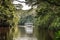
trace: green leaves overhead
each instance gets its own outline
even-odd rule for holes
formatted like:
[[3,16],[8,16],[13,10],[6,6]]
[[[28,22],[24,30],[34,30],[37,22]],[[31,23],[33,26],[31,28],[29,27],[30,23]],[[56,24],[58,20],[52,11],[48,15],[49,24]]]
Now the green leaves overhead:
[[11,0],[0,0],[0,23],[2,24],[7,22],[7,24],[8,22],[10,26],[13,26],[13,24],[16,25],[18,24],[18,19],[19,21],[18,16],[15,11],[16,11],[16,10],[12,3],[11,4]]
[[[35,22],[38,22],[39,25],[44,25],[44,26],[49,25],[48,27],[50,27],[50,25],[56,26],[50,23],[54,23],[54,20],[57,20],[55,22],[59,22],[60,23],[58,20],[60,20],[59,18],[60,18],[59,14],[60,15],[60,6],[53,5],[53,6],[48,3],[48,2],[45,1],[45,2],[42,1],[42,2],[40,2],[40,5],[38,7],[36,12],[37,12],[37,16],[36,17],[37,19],[36,20],[39,20]],[[47,23],[47,22],[49,22]],[[39,22],[38,21],[39,21]],[[37,25],[37,24],[36,24]],[[45,24],[45,25],[44,24]]]
[[49,3],[57,5],[60,5],[60,0],[47,0]]

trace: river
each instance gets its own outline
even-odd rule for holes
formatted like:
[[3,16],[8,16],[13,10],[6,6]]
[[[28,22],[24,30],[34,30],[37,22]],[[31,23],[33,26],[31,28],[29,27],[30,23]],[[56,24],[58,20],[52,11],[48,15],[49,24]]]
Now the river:
[[32,34],[27,34],[24,30],[24,28],[20,28],[20,33],[18,37],[13,39],[16,40],[37,40],[37,38]]

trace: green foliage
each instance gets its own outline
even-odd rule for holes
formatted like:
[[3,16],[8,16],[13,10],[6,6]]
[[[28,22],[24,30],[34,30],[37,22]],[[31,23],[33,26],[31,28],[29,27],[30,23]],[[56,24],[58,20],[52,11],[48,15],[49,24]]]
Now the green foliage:
[[[53,40],[54,38],[52,38],[51,36],[55,36],[56,35],[55,32],[57,32],[58,30],[60,31],[59,29],[60,28],[60,16],[59,16],[60,15],[60,6],[59,5],[56,5],[56,3],[53,4],[53,5],[50,3],[47,0],[45,1],[42,0],[42,1],[41,0],[39,4],[36,12],[37,12],[37,14],[35,18],[36,20],[35,21],[36,30],[37,30],[36,36],[37,34],[38,40],[46,40],[47,39],[47,40]],[[53,33],[53,30],[55,35],[50,35],[51,38],[49,39],[49,36],[47,36],[47,34],[49,35],[49,33],[48,32],[49,30],[52,30]],[[50,1],[53,1],[56,2],[57,0],[54,1],[54,0],[50,0]],[[57,36],[60,35],[59,33],[57,33],[58,34]],[[41,34],[42,32],[43,34]],[[46,30],[48,30],[46,31]],[[44,30],[44,31],[43,30]],[[43,33],[44,32],[44,33]],[[47,34],[46,34],[47,33]],[[43,36],[43,37],[42,37]],[[45,36],[45,37],[44,37]]]
[[6,40],[10,40],[9,38],[11,37],[11,39],[12,40],[13,39],[13,35],[16,31],[17,26],[19,19],[17,13],[16,15],[16,10],[12,3],[11,4],[11,0],[0,0],[0,27],[9,27],[9,32],[5,33],[9,35],[6,37],[10,37]]
[[49,3],[57,5],[60,5],[60,0],[47,0]]
[[[0,19],[1,23],[2,23],[6,22],[4,23],[8,22],[9,24],[9,21],[12,21],[14,16],[13,14],[14,10],[13,12],[13,7],[10,2],[9,0],[1,0],[0,3]],[[9,6],[9,4],[10,4],[10,5]],[[12,11],[12,12],[11,13],[11,11]]]
[[55,34],[55,39],[53,40],[60,40],[60,31],[57,31]]
[[45,1],[51,4],[52,5],[56,5],[60,6],[60,0],[25,0],[28,2],[25,4],[36,5],[40,4],[40,2],[44,2]]
[[25,17],[21,17],[20,20],[19,24],[22,25],[24,25],[25,22],[33,22],[33,16],[31,15],[26,16],[22,15]]

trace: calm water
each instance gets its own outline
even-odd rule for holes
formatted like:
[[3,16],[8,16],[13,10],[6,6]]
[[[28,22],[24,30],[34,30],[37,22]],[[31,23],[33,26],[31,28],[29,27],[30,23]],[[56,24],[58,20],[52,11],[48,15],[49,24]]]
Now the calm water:
[[20,28],[20,33],[17,38],[14,38],[14,40],[37,40],[37,38],[32,34],[27,34],[24,29],[25,28]]

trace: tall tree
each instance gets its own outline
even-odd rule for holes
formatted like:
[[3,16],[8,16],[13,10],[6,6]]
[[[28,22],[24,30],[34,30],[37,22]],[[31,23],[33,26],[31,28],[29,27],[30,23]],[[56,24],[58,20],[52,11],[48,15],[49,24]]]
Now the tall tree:
[[[16,9],[15,8],[11,2],[11,0],[0,0],[0,27],[4,27],[2,28],[6,30],[8,29],[9,31],[4,32],[3,30],[3,33],[0,34],[1,36],[1,34],[6,34],[4,36],[6,37],[6,39],[1,38],[1,40],[3,39],[4,40],[13,40],[13,36],[14,32],[16,32],[18,22],[19,18],[18,20],[18,15],[15,13]],[[7,37],[8,37],[9,38],[7,38]],[[6,29],[5,29],[5,28],[6,28]],[[3,36],[3,35],[2,35],[2,36]]]

